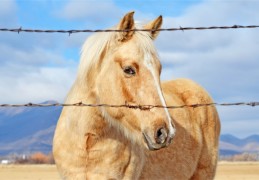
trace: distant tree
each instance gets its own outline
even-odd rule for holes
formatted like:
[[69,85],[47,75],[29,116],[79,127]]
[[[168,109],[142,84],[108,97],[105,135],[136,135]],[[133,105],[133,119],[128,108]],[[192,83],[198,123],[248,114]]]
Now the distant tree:
[[256,161],[257,159],[257,155],[252,153],[241,153],[243,154],[235,155],[233,157],[233,161]]
[[220,156],[220,160],[223,161],[258,161],[259,159],[259,154],[257,153],[244,153],[240,154],[232,155],[224,156]]
[[49,160],[48,156],[40,152],[37,152],[33,154],[30,156],[30,162],[34,164],[47,164]]

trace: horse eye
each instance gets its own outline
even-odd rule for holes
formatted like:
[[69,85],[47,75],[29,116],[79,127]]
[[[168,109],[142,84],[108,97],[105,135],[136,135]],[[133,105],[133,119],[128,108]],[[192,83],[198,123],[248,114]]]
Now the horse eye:
[[131,76],[136,74],[135,69],[129,66],[127,68],[126,66],[123,70],[125,74],[130,75],[131,75]]

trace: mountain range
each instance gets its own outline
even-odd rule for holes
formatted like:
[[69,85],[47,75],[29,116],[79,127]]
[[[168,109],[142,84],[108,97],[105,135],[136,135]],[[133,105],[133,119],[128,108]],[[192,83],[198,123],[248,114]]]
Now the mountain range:
[[[61,112],[62,107],[57,107],[4,107],[0,108],[0,156],[5,156],[11,154],[29,154],[34,153],[39,151],[47,154],[51,152],[52,146],[52,140],[57,121]],[[252,135],[246,138],[242,139],[236,137],[230,134],[223,134],[220,138],[220,155],[230,155],[239,154],[245,152],[259,152],[259,135]],[[55,101],[49,101],[41,103],[44,104],[55,103]]]
[[259,135],[252,135],[242,139],[236,137],[230,134],[224,134],[220,136],[220,155],[231,155],[240,154],[244,152],[251,152],[251,153],[255,152],[259,152]]
[[[40,151],[46,154],[51,153],[52,145],[52,140],[57,121],[61,112],[62,108],[60,107],[2,107],[0,110],[0,157],[9,154],[29,154]],[[48,101],[41,104],[55,103],[53,101]]]

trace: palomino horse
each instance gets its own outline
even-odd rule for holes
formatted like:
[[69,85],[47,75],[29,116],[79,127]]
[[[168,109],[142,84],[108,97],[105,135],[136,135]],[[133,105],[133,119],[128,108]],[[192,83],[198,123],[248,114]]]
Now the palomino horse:
[[[58,170],[63,179],[118,179],[141,179],[152,180],[175,179],[179,180],[186,179],[213,179],[217,164],[220,124],[218,115],[214,106],[170,109],[164,108],[153,108],[148,110],[121,108],[102,107],[64,107],[55,131],[53,153]],[[125,31],[122,32],[97,33],[89,37],[83,46],[80,64],[77,78],[67,97],[66,103],[84,102],[90,104],[112,104],[119,105],[127,103],[131,105],[147,105],[174,106],[207,103],[211,103],[212,99],[204,89],[191,80],[181,79],[160,83],[161,65],[153,41],[158,36],[158,31],[141,32],[137,31]],[[132,29],[136,28],[133,17],[134,12],[127,13],[117,26],[118,30]],[[162,22],[162,17],[160,16],[143,27],[150,29],[160,29]]]

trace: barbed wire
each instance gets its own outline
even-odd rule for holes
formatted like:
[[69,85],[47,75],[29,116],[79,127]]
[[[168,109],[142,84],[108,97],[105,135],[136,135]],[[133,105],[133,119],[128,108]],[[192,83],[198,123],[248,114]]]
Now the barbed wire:
[[217,102],[200,104],[195,104],[185,105],[187,104],[176,106],[172,106],[152,105],[132,105],[125,102],[125,104],[118,105],[106,104],[89,104],[81,102],[75,103],[61,103],[55,102],[57,103],[35,104],[37,103],[18,104],[0,104],[0,107],[49,107],[56,106],[69,107],[73,106],[82,107],[101,107],[120,108],[128,108],[132,109],[149,110],[155,108],[163,108],[172,109],[185,108],[189,107],[194,108],[206,106],[249,106],[253,107],[255,106],[259,106],[259,102],[246,102],[226,103],[215,103]]
[[246,25],[248,26],[240,25],[234,25],[230,26],[220,26],[200,27],[185,27],[171,28],[151,29],[128,29],[124,30],[108,29],[98,29],[92,30],[94,29],[75,30],[53,30],[33,29],[23,29],[22,27],[18,28],[11,29],[9,28],[0,28],[0,32],[15,32],[19,34],[20,32],[35,33],[67,33],[70,35],[74,33],[84,33],[103,32],[120,32],[139,31],[177,31],[196,30],[206,30],[225,29],[238,29],[243,28],[241,29],[248,28],[259,28],[259,25]]
[[[68,104],[62,103],[40,104],[33,103],[21,104],[0,104],[0,107],[40,107],[63,106],[68,106],[99,107],[124,108],[138,109],[143,110],[149,110],[153,108],[164,108],[173,109],[191,107],[193,108],[205,106],[213,106],[211,105],[220,106],[245,106],[243,105],[255,107],[253,106],[259,106],[259,102],[248,102],[226,103],[218,103],[196,104],[187,105],[173,106],[150,105],[131,105],[126,103],[121,105],[101,104],[88,104],[81,102],[77,103],[72,103]],[[202,30],[225,29],[229,29],[252,28],[259,28],[259,25],[250,25],[246,26],[240,25],[235,25],[231,26],[221,26],[199,27],[185,27],[173,28],[151,29],[128,29],[124,30],[108,29],[104,30],[100,29],[93,30],[89,29],[81,30],[53,30],[31,29],[23,29],[22,27],[14,29],[2,28],[0,28],[0,32],[15,32],[19,34],[20,32],[37,33],[68,33],[69,35],[75,33],[81,33],[86,32],[84,33],[103,32],[118,32],[141,31],[174,31],[197,30]]]

